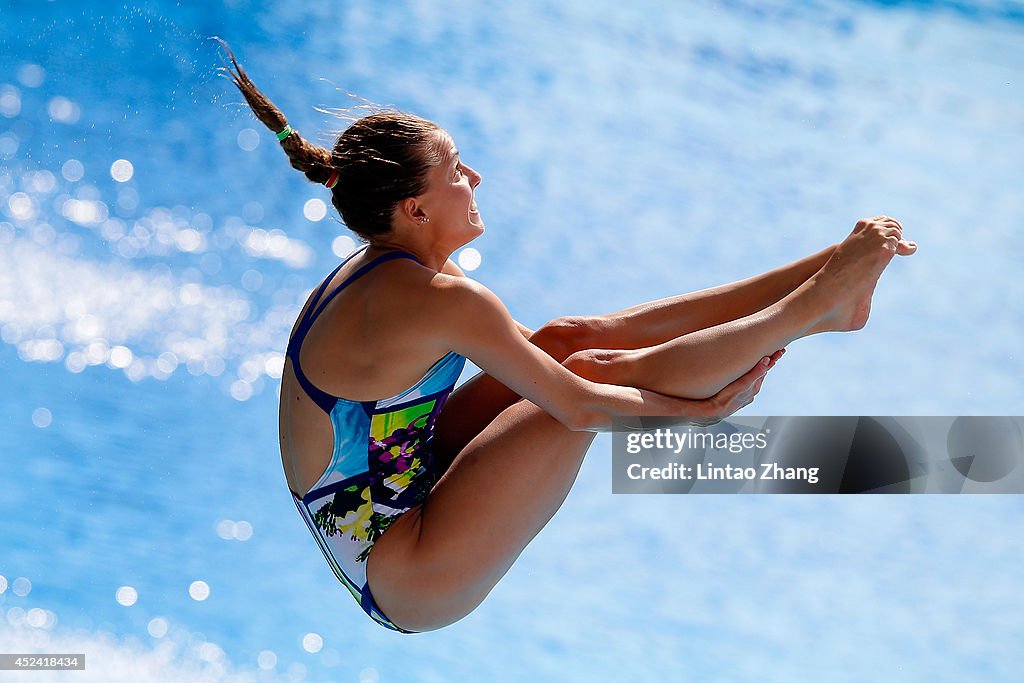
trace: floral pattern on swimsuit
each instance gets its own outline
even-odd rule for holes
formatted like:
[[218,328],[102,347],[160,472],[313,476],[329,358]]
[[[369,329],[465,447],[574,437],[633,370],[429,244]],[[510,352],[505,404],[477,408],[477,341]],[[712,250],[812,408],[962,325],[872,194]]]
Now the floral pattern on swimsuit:
[[408,390],[390,399],[376,402],[356,402],[339,398],[330,413],[335,435],[334,455],[322,478],[302,497],[293,496],[295,504],[335,574],[371,618],[385,627],[400,631],[378,608],[367,586],[365,564],[374,544],[402,514],[426,500],[439,475],[433,447],[433,433],[438,417],[465,364],[465,357],[450,352],[431,368],[423,379]]
[[425,501],[436,480],[432,451],[428,442],[442,402],[435,398],[397,410],[374,414],[370,420],[368,447],[368,477],[355,477],[349,485],[337,491],[328,503],[321,506],[313,516],[313,520],[326,536],[347,535],[351,540],[366,543],[366,548],[355,557],[357,561],[364,563],[373,544],[401,514],[374,511],[373,502],[385,504],[392,510],[407,510]]

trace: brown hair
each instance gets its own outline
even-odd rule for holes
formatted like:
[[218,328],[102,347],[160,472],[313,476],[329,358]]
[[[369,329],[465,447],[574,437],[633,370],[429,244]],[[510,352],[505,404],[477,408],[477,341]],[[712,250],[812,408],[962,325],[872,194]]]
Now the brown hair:
[[[332,150],[310,143],[294,131],[280,143],[292,166],[317,183],[326,183],[334,170],[338,172],[338,182],[331,191],[331,200],[346,225],[365,240],[391,232],[391,218],[398,203],[405,198],[417,196],[426,190],[427,172],[443,158],[439,145],[442,129],[435,123],[404,112],[384,110],[358,119],[340,134]],[[288,125],[285,115],[256,87],[236,60],[227,43],[219,39],[230,63],[224,62],[224,70],[243,95],[256,117],[273,132],[280,132]]]

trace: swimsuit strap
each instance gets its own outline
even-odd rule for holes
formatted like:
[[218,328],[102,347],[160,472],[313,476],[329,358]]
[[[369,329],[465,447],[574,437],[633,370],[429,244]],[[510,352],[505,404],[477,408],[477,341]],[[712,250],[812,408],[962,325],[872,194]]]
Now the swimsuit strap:
[[333,298],[353,282],[380,264],[392,260],[406,258],[419,262],[412,254],[400,251],[386,252],[361,267],[324,297],[324,293],[329,283],[345,264],[366,248],[351,255],[339,265],[317,290],[288,345],[287,354],[292,361],[293,371],[300,385],[314,402],[327,413],[331,413],[339,398],[331,395],[315,386],[302,371],[299,360],[302,345],[309,331],[316,320]]
[[291,355],[293,343],[297,341],[300,347],[313,321],[313,314],[319,301],[330,283],[341,269],[350,261],[369,247],[369,245],[365,245],[352,253],[341,262],[322,282],[311,299],[309,305],[301,318],[293,336],[289,341],[288,350],[289,355]]
[[341,269],[354,258],[370,247],[367,244],[354,251],[341,262],[322,282],[313,297],[303,317],[303,320],[300,326],[305,325],[312,311],[329,284]]

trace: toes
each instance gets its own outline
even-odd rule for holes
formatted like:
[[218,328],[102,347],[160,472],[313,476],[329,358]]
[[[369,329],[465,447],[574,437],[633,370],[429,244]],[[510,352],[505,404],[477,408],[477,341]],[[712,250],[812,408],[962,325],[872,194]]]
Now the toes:
[[915,242],[900,240],[897,246],[897,254],[904,256],[914,254],[917,250],[917,246]]

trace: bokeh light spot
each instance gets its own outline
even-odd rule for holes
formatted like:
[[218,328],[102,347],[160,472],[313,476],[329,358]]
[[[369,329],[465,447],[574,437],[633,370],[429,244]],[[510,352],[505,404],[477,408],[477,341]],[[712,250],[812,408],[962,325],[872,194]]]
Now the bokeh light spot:
[[253,528],[250,522],[242,520],[236,523],[233,529],[233,536],[236,540],[243,541],[249,540],[253,534]]
[[137,602],[138,596],[136,589],[130,586],[122,586],[117,589],[115,596],[117,602],[124,606],[132,606]]
[[31,418],[34,425],[39,428],[47,428],[52,422],[52,414],[50,410],[44,407],[39,407],[34,410]]
[[277,353],[273,353],[266,359],[264,367],[265,371],[268,376],[275,379],[280,379],[283,374],[283,370],[285,362],[285,358],[283,354]]
[[253,151],[260,145],[260,138],[258,132],[251,128],[245,128],[238,133],[237,138],[237,143],[240,148],[245,151]]
[[47,108],[48,114],[53,121],[65,124],[72,124],[77,123],[80,118],[81,112],[79,105],[66,97],[60,96],[55,96],[49,102]]
[[356,247],[355,241],[350,237],[346,235],[342,235],[335,238],[332,242],[332,251],[337,257],[342,258],[347,257]]
[[321,200],[317,198],[314,198],[309,200],[304,204],[303,211],[304,216],[309,220],[314,222],[321,221],[326,215],[327,211],[326,204]]
[[17,192],[8,197],[8,206],[14,219],[25,221],[30,220],[36,216],[36,209],[33,201],[30,196],[23,192]]
[[42,170],[31,175],[31,180],[29,180],[29,186],[32,191],[39,193],[49,193],[54,191],[56,187],[56,179],[53,173],[47,170]]
[[230,387],[230,394],[235,400],[242,401],[247,401],[254,394],[252,384],[244,380],[240,379],[233,382]]
[[110,349],[108,362],[111,367],[121,369],[129,367],[132,363],[133,359],[133,355],[131,350],[124,346],[118,345]]
[[27,577],[18,577],[12,582],[11,587],[13,593],[19,597],[25,597],[32,591],[32,583]]
[[241,279],[242,287],[248,291],[253,292],[257,291],[263,286],[263,276],[260,271],[253,269],[249,269],[244,272]]
[[111,165],[111,175],[114,180],[121,183],[128,182],[133,177],[134,167],[130,161],[123,159],[118,159]]
[[310,653],[315,653],[320,651],[323,646],[323,641],[321,636],[316,633],[306,633],[302,639],[302,645],[303,649]]
[[205,581],[197,580],[190,584],[188,591],[191,598],[197,601],[204,601],[210,596],[210,590],[209,586]]
[[271,670],[275,668],[277,663],[277,656],[272,650],[262,650],[257,657],[257,663],[260,669],[265,670]]
[[474,271],[481,265],[482,257],[480,253],[476,248],[468,247],[459,252],[458,259],[459,266],[466,271]]
[[234,536],[235,521],[226,519],[219,522],[216,527],[216,532],[219,537],[224,540],[231,540]]
[[32,63],[26,63],[19,68],[17,74],[18,81],[24,86],[28,88],[37,88],[44,82],[46,74],[45,70],[39,65]]
[[30,608],[26,615],[26,623],[33,628],[45,628],[48,621],[48,616],[46,611],[40,608]]
[[0,114],[7,118],[14,118],[21,112],[21,98],[20,93],[17,88],[8,85],[0,86]]
[[84,175],[84,166],[78,159],[70,159],[62,165],[61,172],[64,178],[70,182],[76,182],[82,179]]
[[156,617],[148,621],[147,630],[151,637],[156,638],[163,638],[168,632],[168,622],[163,617]]

